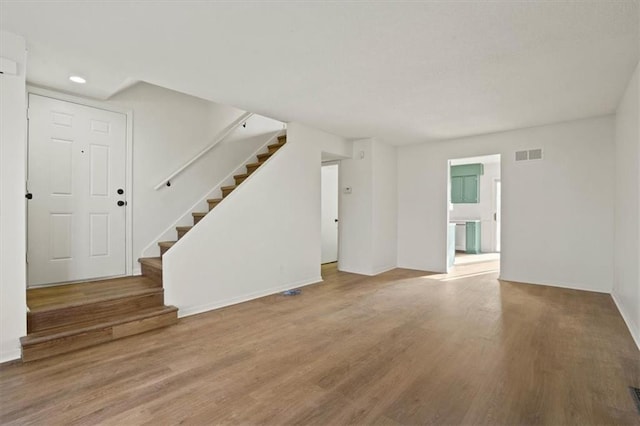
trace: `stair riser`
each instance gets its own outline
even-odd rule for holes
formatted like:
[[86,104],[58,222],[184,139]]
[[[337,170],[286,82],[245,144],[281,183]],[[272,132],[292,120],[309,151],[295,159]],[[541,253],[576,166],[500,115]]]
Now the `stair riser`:
[[166,247],[160,246],[160,253],[161,257],[172,247]]
[[246,176],[244,177],[234,177],[235,183],[237,185],[239,185],[246,180],[247,177]]
[[223,198],[224,198],[230,194],[235,188],[230,188],[232,189],[226,189],[222,190],[222,194]]
[[208,202],[209,207],[209,211],[210,211],[214,208],[220,203],[218,202]]
[[179,240],[181,238],[189,231],[187,230],[177,230],[177,234]]
[[198,216],[200,215],[196,216],[194,214],[193,219],[194,226],[195,225],[200,221],[202,220],[204,216]]
[[142,309],[164,306],[163,290],[159,289],[153,293],[110,300],[41,312],[31,312],[27,314],[27,329],[28,333],[33,333],[59,327],[66,326],[90,320],[99,319],[103,319],[110,322],[120,316],[134,313]]
[[255,172],[260,165],[258,164],[254,165],[250,165],[252,166],[247,165],[246,167],[247,173],[251,174],[251,173]]
[[259,164],[265,162],[269,157],[270,159],[271,154],[261,154],[257,156]]
[[141,269],[142,275],[152,280],[158,284],[160,286],[162,286],[162,270],[160,269],[155,268],[149,265],[141,264]]
[[284,144],[278,144],[274,145],[270,145],[268,148],[268,153],[271,154],[272,154],[279,150]]
[[177,322],[177,312],[173,311],[140,320],[133,321],[99,329],[75,335],[67,336],[31,345],[25,345],[22,349],[22,358],[23,362],[27,362],[45,358],[65,353],[130,336],[152,330],[172,325]]

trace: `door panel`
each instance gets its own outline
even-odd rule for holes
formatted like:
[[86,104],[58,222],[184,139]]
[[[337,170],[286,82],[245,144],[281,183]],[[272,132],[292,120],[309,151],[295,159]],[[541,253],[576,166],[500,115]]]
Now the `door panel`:
[[478,191],[479,193],[478,177],[474,175],[463,177],[463,194],[462,198],[464,203],[479,203]]
[[29,136],[28,191],[34,195],[28,202],[28,281],[30,286],[121,275],[126,273],[125,248],[125,206],[117,207],[117,200],[125,198],[116,193],[117,188],[125,188],[126,146],[126,117],[121,114],[41,96],[29,94]]
[[457,177],[451,177],[451,203],[463,203],[463,179],[462,175]]
[[338,256],[338,165],[334,164],[321,167],[321,178],[321,233],[322,240],[321,263],[337,262]]

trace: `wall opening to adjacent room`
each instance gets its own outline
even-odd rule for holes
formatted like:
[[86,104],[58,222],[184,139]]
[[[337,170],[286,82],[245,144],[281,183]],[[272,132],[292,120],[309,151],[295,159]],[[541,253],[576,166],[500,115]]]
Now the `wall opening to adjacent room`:
[[457,265],[473,263],[486,263],[491,269],[495,269],[500,259],[501,223],[501,158],[499,154],[491,155],[453,159],[448,160],[447,223],[447,262],[448,268],[453,268]]

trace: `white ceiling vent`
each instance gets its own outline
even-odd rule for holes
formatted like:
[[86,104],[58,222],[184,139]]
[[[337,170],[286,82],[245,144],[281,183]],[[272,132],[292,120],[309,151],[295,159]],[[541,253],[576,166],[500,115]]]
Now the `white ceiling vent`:
[[528,160],[528,151],[524,150],[526,151],[517,151],[515,154],[515,160],[518,161],[524,161]]

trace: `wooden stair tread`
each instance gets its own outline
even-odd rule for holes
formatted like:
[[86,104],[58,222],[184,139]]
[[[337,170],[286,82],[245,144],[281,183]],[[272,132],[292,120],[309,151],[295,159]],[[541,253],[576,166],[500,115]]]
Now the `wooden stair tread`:
[[37,288],[27,290],[27,305],[32,313],[72,307],[90,303],[155,292],[159,289],[154,281],[142,276],[133,276],[92,282],[70,284]]
[[218,203],[223,200],[221,199],[223,198],[216,198],[212,199],[207,199],[207,202],[210,203]]
[[234,179],[237,178],[246,178],[252,174],[250,173],[242,173],[244,174],[233,175]]
[[187,226],[177,226],[176,229],[178,231],[185,231],[185,232],[190,230],[194,227],[191,225]]
[[262,163],[260,162],[257,162],[253,163],[249,163],[244,166],[246,167],[258,167],[262,165]]
[[108,321],[98,319],[50,329],[30,334],[21,338],[20,340],[23,347],[37,344],[51,340],[58,339],[70,336],[89,332],[129,322],[138,321],[148,318],[164,314],[179,311],[175,306],[162,306],[143,310]]
[[177,241],[162,241],[157,243],[161,247],[165,247],[169,248],[173,246]]
[[209,213],[207,212],[192,212],[192,216],[195,217],[203,217],[207,215]]
[[222,191],[234,189],[236,188],[236,185],[231,185],[229,186],[224,186],[220,188]]

